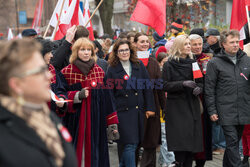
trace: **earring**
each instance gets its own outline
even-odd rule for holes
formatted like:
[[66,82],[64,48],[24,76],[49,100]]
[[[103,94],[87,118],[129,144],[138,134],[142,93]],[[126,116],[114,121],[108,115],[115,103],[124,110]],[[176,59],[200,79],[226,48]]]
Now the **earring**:
[[20,93],[17,98],[17,103],[22,106],[25,104],[25,101],[22,95]]

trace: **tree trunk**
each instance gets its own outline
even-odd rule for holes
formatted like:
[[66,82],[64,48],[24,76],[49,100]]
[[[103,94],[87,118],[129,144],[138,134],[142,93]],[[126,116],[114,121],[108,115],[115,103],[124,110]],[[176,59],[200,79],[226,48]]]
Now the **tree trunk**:
[[[113,10],[114,0],[104,0],[99,9],[100,17],[102,22],[104,33],[106,33],[110,35],[113,35],[113,31],[111,27],[111,21],[113,14]],[[95,0],[96,4],[96,6],[99,4],[100,0]]]

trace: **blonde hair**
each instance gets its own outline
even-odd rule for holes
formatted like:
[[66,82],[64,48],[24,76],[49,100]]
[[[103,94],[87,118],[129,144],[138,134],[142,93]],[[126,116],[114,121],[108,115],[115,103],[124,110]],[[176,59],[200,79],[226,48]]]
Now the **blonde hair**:
[[93,59],[96,63],[97,57],[95,53],[94,45],[93,44],[89,39],[85,38],[80,38],[73,44],[72,49],[72,53],[69,60],[69,61],[72,65],[78,57],[78,52],[82,47],[85,48],[90,48],[92,53],[91,54],[91,59]]
[[17,76],[24,70],[25,64],[28,61],[32,58],[35,52],[39,52],[39,54],[42,47],[35,39],[24,38],[26,39],[21,39],[13,40],[6,42],[0,42],[0,74],[1,72],[0,79],[0,94],[9,95],[11,91],[8,83],[10,78],[16,76]]
[[[180,35],[176,37],[172,46],[169,51],[169,56],[170,54],[169,58],[173,58],[174,59],[179,60],[179,59],[182,54],[181,50],[184,48],[185,43],[187,39],[190,40],[188,35],[186,34],[182,35]],[[192,59],[193,59],[193,56],[191,52],[190,53],[188,56]]]

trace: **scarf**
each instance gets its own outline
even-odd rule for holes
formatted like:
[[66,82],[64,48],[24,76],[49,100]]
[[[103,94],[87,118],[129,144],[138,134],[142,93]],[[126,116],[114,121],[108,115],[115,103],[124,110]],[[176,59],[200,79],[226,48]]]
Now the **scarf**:
[[56,163],[58,167],[62,167],[63,166],[63,162],[65,155],[65,153],[62,146],[62,142],[54,123],[51,121],[50,116],[50,112],[47,106],[45,105],[38,105],[26,102],[24,105],[19,104],[18,101],[13,98],[12,98],[5,96],[0,95],[0,101],[1,105],[7,109],[8,111],[21,118],[25,121],[30,128],[32,128],[45,144],[46,144],[47,148],[54,158]]
[[78,69],[86,76],[87,76],[87,75],[92,68],[94,66],[95,62],[93,59],[89,59],[91,60],[84,62],[86,61],[83,61],[78,58],[77,58],[74,63],[75,67],[76,65]]

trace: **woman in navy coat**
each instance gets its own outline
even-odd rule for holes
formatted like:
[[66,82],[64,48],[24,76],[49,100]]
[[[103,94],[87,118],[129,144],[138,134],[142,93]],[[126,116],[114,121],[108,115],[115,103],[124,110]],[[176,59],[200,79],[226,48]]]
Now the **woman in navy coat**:
[[154,116],[154,102],[152,89],[147,89],[146,81],[149,81],[149,76],[144,66],[140,60],[136,57],[136,52],[130,42],[126,40],[118,40],[115,44],[112,52],[110,56],[109,61],[110,66],[107,71],[106,76],[106,86],[110,88],[110,93],[116,109],[119,121],[118,130],[120,134],[120,139],[116,142],[118,142],[118,151],[120,163],[120,167],[126,166],[127,167],[135,167],[135,152],[138,145],[143,139],[144,116],[149,117]]

